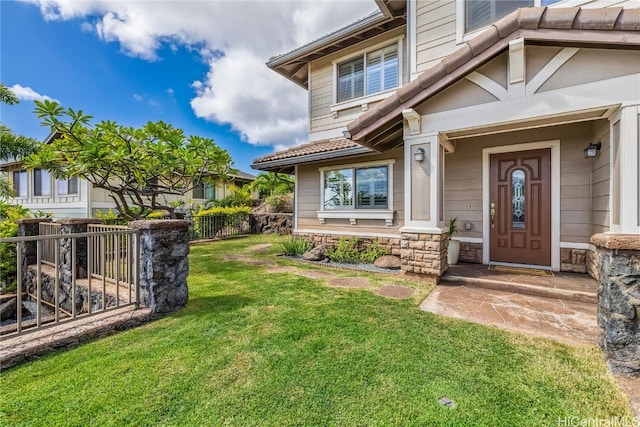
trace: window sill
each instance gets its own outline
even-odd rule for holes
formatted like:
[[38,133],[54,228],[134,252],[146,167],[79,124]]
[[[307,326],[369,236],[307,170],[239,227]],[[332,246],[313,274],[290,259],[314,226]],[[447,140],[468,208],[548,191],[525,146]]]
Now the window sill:
[[337,118],[340,112],[352,108],[360,106],[363,112],[367,111],[370,103],[377,102],[385,99],[392,95],[399,87],[397,87],[392,89],[382,92],[367,96],[354,99],[340,103],[334,104],[330,107],[330,111],[335,119]]
[[342,210],[330,211],[332,210],[317,211],[317,216],[319,220],[320,224],[325,224],[325,219],[349,219],[350,225],[357,225],[357,219],[381,219],[385,221],[387,227],[391,227],[393,224],[394,210],[373,210],[360,209],[358,210]]

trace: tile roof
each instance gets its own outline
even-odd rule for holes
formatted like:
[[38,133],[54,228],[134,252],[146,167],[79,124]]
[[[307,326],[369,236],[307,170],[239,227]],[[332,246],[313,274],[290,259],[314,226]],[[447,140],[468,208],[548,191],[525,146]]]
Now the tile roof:
[[360,147],[360,145],[346,138],[333,138],[331,139],[320,140],[305,144],[285,150],[263,156],[254,160],[253,164],[256,165],[277,160],[281,160],[298,157],[347,149]]
[[584,9],[578,7],[560,8],[532,7],[519,9],[493,24],[478,36],[465,43],[457,50],[443,59],[439,64],[424,72],[416,79],[398,89],[393,95],[378,104],[347,125],[353,140],[370,147],[376,147],[375,135],[383,134],[384,130],[402,126],[402,110],[416,106],[438,93],[492,58],[508,46],[509,41],[520,38],[551,43],[568,43],[585,46],[640,46],[640,9],[624,9],[620,7]]
[[316,141],[286,150],[278,152],[255,159],[251,167],[258,170],[288,173],[294,173],[294,165],[356,155],[363,155],[371,153],[375,151],[345,138],[333,138]]

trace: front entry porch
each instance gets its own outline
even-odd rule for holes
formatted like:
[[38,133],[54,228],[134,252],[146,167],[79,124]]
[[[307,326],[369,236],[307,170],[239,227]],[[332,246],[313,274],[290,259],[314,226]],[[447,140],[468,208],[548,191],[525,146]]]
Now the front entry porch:
[[517,269],[502,269],[498,270],[492,269],[487,265],[466,263],[449,266],[447,271],[440,279],[440,283],[450,285],[463,285],[503,291],[508,291],[521,294],[581,302],[593,304],[597,304],[597,294],[598,282],[587,274],[560,272],[551,273],[539,270],[540,275],[533,275],[526,271]]
[[488,269],[487,265],[469,264],[452,265],[441,278],[440,283],[421,305],[421,309],[438,314],[493,326],[503,329],[549,338],[569,345],[592,346],[597,343],[599,332],[597,321],[597,282],[586,274],[568,273],[557,273],[553,276],[536,276],[514,272],[502,272]]

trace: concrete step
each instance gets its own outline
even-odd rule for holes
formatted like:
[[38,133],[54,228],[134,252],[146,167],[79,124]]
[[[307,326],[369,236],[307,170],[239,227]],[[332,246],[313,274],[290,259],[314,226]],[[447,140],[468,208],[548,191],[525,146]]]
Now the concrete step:
[[517,293],[527,295],[558,299],[597,304],[597,293],[587,290],[564,289],[560,287],[552,287],[544,285],[538,285],[531,283],[523,283],[517,280],[517,276],[509,277],[507,281],[494,278],[471,277],[467,275],[459,275],[454,272],[448,272],[440,278],[440,284],[449,286],[462,285]]

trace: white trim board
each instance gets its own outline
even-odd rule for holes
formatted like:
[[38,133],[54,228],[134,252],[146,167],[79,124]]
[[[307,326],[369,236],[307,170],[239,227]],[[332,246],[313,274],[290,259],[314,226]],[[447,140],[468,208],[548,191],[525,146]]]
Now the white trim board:
[[544,141],[484,148],[482,152],[483,170],[483,200],[482,204],[483,208],[483,264],[490,264],[490,231],[489,226],[490,222],[489,215],[490,193],[490,155],[493,154],[551,148],[551,264],[550,268],[555,271],[560,271],[560,140]]
[[310,233],[317,234],[330,235],[343,236],[341,235],[364,237],[377,237],[396,238],[401,239],[401,234],[373,233],[362,232],[354,231],[344,232],[340,232],[329,230],[307,229],[294,229],[292,233]]

